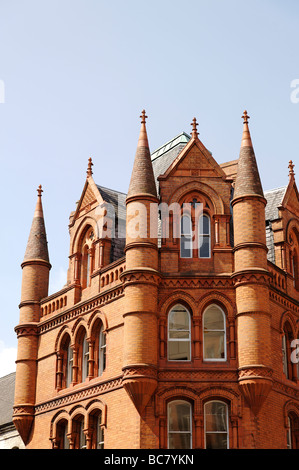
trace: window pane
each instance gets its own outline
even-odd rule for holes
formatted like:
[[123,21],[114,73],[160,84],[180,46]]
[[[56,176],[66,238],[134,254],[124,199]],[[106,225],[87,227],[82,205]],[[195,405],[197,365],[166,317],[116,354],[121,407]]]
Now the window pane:
[[204,335],[204,358],[207,359],[212,359],[212,358],[216,359],[225,358],[224,347],[224,333],[222,332],[214,331],[216,332],[209,331],[211,332],[205,332]]
[[211,434],[207,433],[206,436],[206,448],[209,449],[227,449],[227,434],[225,433],[221,433]]
[[175,431],[190,432],[190,404],[185,402],[171,402],[168,409],[169,413],[168,420],[169,418],[169,431]]
[[189,216],[182,216],[181,219],[181,234],[184,235],[191,235],[191,220]]
[[177,341],[169,340],[168,343],[168,359],[171,360],[190,360],[190,341]]
[[185,308],[182,306],[177,306],[172,309],[170,313],[169,328],[171,330],[189,330],[189,315]]
[[200,218],[199,225],[199,230],[200,234],[209,235],[210,233],[210,220],[208,216],[204,215]]
[[214,401],[205,404],[205,422],[206,432],[212,432],[219,431],[217,432],[227,431],[227,406],[225,403]]
[[182,235],[181,238],[181,257],[184,258],[191,258],[192,254],[192,241],[190,237],[188,237],[188,238]]
[[190,449],[191,447],[191,434],[189,433],[176,433],[178,434],[169,433],[168,448],[171,449]]
[[199,237],[199,257],[204,258],[209,258],[210,256],[210,237],[205,235]]
[[224,319],[223,314],[219,307],[218,307],[214,305],[208,308],[208,309],[204,314],[204,329],[207,330],[224,330]]

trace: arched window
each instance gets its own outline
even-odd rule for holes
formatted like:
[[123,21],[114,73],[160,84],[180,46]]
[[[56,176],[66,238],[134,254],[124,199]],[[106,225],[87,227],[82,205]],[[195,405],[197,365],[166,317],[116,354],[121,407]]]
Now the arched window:
[[57,424],[56,433],[56,444],[57,448],[62,449],[69,449],[69,440],[67,436],[68,429],[68,425],[67,421],[64,419],[58,422]]
[[191,327],[190,314],[186,308],[180,304],[176,304],[170,311],[168,315],[168,360],[179,361],[191,361]]
[[199,246],[198,248],[199,258],[210,258],[211,254],[210,239],[211,241],[210,224],[210,219],[208,215],[204,214],[199,218],[198,236],[199,238]]
[[98,361],[98,375],[101,376],[106,367],[106,335],[104,332],[104,328],[102,324],[99,335],[99,345],[98,356],[99,360]]
[[283,372],[286,378],[292,380],[296,379],[295,378],[296,364],[293,364],[291,360],[292,356],[291,344],[293,340],[292,330],[288,322],[286,322],[283,329],[282,342],[282,360]]
[[102,413],[99,409],[91,414],[90,417],[90,427],[92,432],[91,435],[91,448],[94,449],[104,449],[104,429],[102,421]]
[[219,361],[226,360],[226,325],[224,312],[222,310],[218,305],[212,303],[205,311],[203,315],[203,356],[204,360]]
[[71,384],[73,380],[73,349],[71,346],[70,342],[69,342],[67,350],[66,367],[66,387],[69,387]]
[[88,246],[86,244],[83,250],[82,261],[82,287],[84,288],[89,286],[90,282],[90,251]]
[[180,249],[180,253],[181,258],[191,258],[192,256],[192,224],[191,217],[188,215],[183,215],[181,218],[181,228]]
[[89,354],[89,345],[87,341],[86,334],[85,332],[85,334],[82,341],[82,382],[83,380],[84,382],[88,375]]
[[74,449],[86,449],[86,437],[84,431],[84,419],[83,415],[79,415],[73,420],[72,427],[72,432],[74,443]]
[[298,259],[297,254],[295,251],[292,256],[292,267],[293,283],[295,288],[297,289],[299,288],[298,283]]
[[299,418],[296,414],[292,412],[288,416],[287,440],[287,448],[290,449],[299,449]]
[[207,402],[204,406],[204,419],[205,441],[205,449],[226,449],[229,447],[228,430],[228,408],[227,404],[221,401],[214,400]]
[[167,412],[168,445],[168,449],[192,449],[192,408],[190,403],[186,401],[180,400],[175,400],[168,403]]

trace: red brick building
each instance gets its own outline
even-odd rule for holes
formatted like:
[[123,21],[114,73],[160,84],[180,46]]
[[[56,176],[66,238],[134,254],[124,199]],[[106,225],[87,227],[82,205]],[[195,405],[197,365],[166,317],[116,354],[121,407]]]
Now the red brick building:
[[69,221],[70,245],[67,285],[57,293],[47,296],[50,266],[40,188],[24,261],[19,323],[16,327],[18,351],[13,422],[28,448],[180,449],[185,448],[299,448],[299,368],[298,364],[299,290],[298,266],[299,246],[299,200],[292,162],[289,163],[289,181],[288,186],[263,193],[245,111],[239,160],[218,165],[199,138],[195,118],[192,124],[192,135],[181,134],[150,155],[145,116],[143,111],[139,139],[127,195],[95,184],[92,174],[92,160],[88,164],[87,176],[80,200]]

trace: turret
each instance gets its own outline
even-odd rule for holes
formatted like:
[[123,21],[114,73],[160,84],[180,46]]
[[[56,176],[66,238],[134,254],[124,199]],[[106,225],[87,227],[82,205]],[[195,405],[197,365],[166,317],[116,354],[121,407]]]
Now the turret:
[[49,273],[51,266],[49,260],[47,241],[41,197],[42,189],[39,185],[38,192],[38,197],[28,241],[24,258],[22,265],[22,284],[19,325],[15,328],[18,339],[18,351],[16,365],[16,377],[13,421],[25,444],[29,440],[30,431],[34,417],[35,394],[36,386],[38,336],[37,326],[40,319],[40,300],[48,295]]
[[157,386],[157,353],[158,349],[157,340],[158,336],[157,325],[157,294],[159,278],[158,265],[157,225],[158,221],[158,200],[149,147],[146,128],[146,118],[144,110],[141,116],[141,127],[131,179],[126,201],[127,214],[126,219],[126,269],[122,276],[125,293],[124,330],[124,348],[123,385],[139,412],[142,413]]
[[254,414],[258,413],[272,386],[270,322],[269,291],[269,273],[267,269],[267,252],[265,226],[265,209],[266,205],[248,125],[249,116],[245,110],[243,117],[244,121],[243,132],[233,199],[234,241],[234,251],[235,271],[233,275],[236,291],[237,319],[239,375],[239,385]]

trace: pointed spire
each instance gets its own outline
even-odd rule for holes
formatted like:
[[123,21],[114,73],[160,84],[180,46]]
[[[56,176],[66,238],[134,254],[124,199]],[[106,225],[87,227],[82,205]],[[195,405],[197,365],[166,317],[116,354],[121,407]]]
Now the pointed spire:
[[290,180],[294,178],[295,175],[294,170],[294,166],[295,166],[292,161],[291,159],[289,162],[289,167],[288,165],[289,171],[289,178]]
[[241,147],[253,147],[252,143],[249,129],[248,124],[248,119],[250,119],[250,115],[249,117],[246,110],[245,110],[242,117],[243,119],[243,132],[241,144]]
[[195,117],[194,116],[192,123],[191,122],[192,130],[192,138],[196,139],[197,137],[198,139],[198,133],[197,128],[198,124]]
[[42,200],[42,186],[40,185],[37,190],[38,196],[30,232],[24,257],[24,261],[40,259],[49,263],[49,258],[46,233],[43,213]]
[[91,156],[88,160],[88,167],[86,172],[87,174],[87,178],[91,176],[92,176],[93,172],[92,171],[93,162],[92,164],[92,159]]
[[239,157],[237,173],[234,192],[234,198],[247,195],[255,195],[263,197],[263,191],[259,173],[248,125],[248,121],[249,117],[245,109],[243,116],[243,132]]
[[157,197],[157,193],[150,152],[146,128],[146,117],[147,119],[144,109],[141,114],[141,127],[135,157],[128,193],[127,197],[134,196],[140,194],[146,194]]

